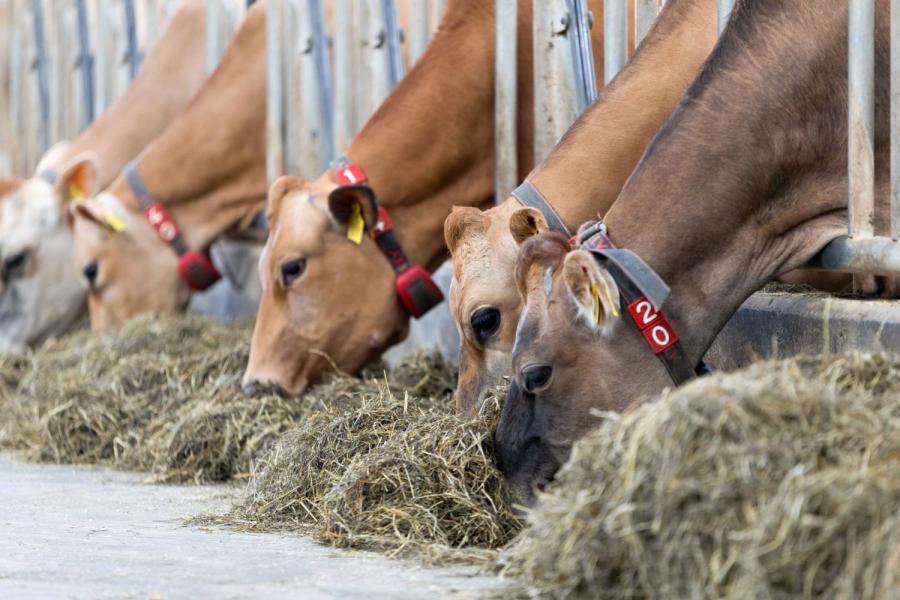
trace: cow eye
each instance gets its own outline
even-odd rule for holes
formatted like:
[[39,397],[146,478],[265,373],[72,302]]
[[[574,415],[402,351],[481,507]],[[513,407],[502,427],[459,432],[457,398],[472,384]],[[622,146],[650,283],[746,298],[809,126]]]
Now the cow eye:
[[306,259],[302,258],[285,261],[281,266],[281,274],[284,287],[289,287],[305,272],[306,266]]
[[27,258],[27,251],[22,251],[3,260],[3,268],[5,273],[9,276],[20,274],[25,266]]
[[97,279],[99,272],[99,265],[97,261],[92,261],[83,268],[82,272],[90,287],[92,288],[96,287]]
[[493,307],[486,307],[477,310],[472,316],[470,322],[477,343],[483,345],[498,331],[501,322],[501,318],[499,310]]

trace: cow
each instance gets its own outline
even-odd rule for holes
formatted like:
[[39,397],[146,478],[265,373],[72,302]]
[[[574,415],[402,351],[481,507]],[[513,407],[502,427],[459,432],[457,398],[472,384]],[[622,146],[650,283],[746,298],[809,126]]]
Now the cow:
[[[357,371],[407,334],[410,316],[420,314],[441,299],[426,272],[440,265],[447,251],[440,230],[453,204],[485,207],[493,201],[494,5],[473,0],[449,1],[439,30],[424,54],[349,145],[345,158],[313,182],[291,177],[277,180],[270,189],[267,208],[270,232],[260,263],[262,295],[243,386],[250,391],[260,382],[273,383],[292,393],[300,393],[308,384],[334,368],[347,372]],[[533,163],[533,89],[531,52],[518,52],[518,157],[523,176]],[[531,0],[518,1],[518,48],[531,48]],[[593,31],[596,64],[602,64],[600,27]],[[595,14],[602,16],[602,1],[591,2]]]
[[83,315],[85,307],[85,287],[80,276],[71,270],[72,236],[68,222],[68,204],[93,194],[96,187],[108,185],[116,174],[185,106],[206,78],[205,49],[205,3],[201,0],[190,0],[179,9],[145,61],[140,72],[126,93],[73,142],[57,144],[46,153],[39,163],[34,176],[26,180],[12,179],[0,184],[0,350],[19,350],[64,332]]
[[[515,270],[515,281],[524,302],[512,355],[513,377],[495,437],[499,467],[526,501],[550,480],[576,440],[599,422],[596,411],[620,411],[691,379],[701,368],[701,359],[721,328],[749,295],[776,276],[802,266],[848,229],[847,3],[837,0],[740,0],[723,35],[675,111],[659,131],[600,225],[582,228],[580,249],[570,250],[567,238],[547,231],[522,243]],[[887,0],[876,1],[876,231],[886,231],[889,188],[889,24]],[[585,126],[564,141],[590,154],[596,139]]]
[[[577,225],[607,211],[655,133],[674,108],[708,56],[717,39],[715,0],[696,0],[692,2],[668,2],[635,55],[602,94],[587,116],[578,121],[572,131],[589,129],[593,138],[589,149],[566,143],[559,146],[526,179],[552,206],[563,226],[574,232]],[[453,277],[450,290],[450,310],[460,332],[459,378],[454,398],[460,414],[473,414],[493,387],[511,374],[510,358],[521,304],[512,276],[519,242],[536,231],[546,230],[551,217],[534,206],[525,206],[514,196],[483,212],[473,207],[456,207],[445,222],[445,238],[453,260]]]
[[73,254],[76,272],[80,274],[88,290],[88,302],[92,328],[104,330],[141,313],[184,310],[194,291],[208,288],[221,276],[206,254],[212,242],[228,231],[248,231],[263,207],[266,194],[265,147],[266,60],[265,41],[266,2],[257,2],[251,7],[215,71],[188,106],[104,191],[73,205],[75,246]]

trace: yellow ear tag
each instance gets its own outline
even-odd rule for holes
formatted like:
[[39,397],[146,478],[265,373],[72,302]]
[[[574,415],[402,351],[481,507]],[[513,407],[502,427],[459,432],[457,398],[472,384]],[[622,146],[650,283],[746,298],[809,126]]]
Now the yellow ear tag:
[[352,212],[348,222],[347,235],[348,239],[358,245],[361,243],[365,227],[365,222],[361,213],[360,205],[357,203],[352,206]]
[[590,289],[593,300],[594,306],[594,319],[596,324],[599,324],[601,319],[601,304],[598,290],[595,284],[591,283]]
[[105,222],[114,232],[119,233],[125,231],[126,227],[125,223],[117,216],[113,214],[107,214],[103,216]]
[[75,183],[70,183],[68,191],[71,199],[77,202],[82,200],[86,197],[84,193]]

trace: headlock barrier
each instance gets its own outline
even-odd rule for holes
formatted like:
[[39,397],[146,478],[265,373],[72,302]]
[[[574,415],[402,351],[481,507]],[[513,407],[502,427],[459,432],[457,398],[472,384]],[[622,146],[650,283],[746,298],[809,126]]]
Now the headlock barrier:
[[[267,4],[268,143],[267,170],[270,180],[286,172],[312,178],[342,151],[425,48],[445,8],[442,0],[274,0]],[[74,138],[124,92],[168,19],[184,0],[0,0],[0,172],[28,176],[45,151],[58,140]],[[535,158],[542,160],[581,113],[597,98],[598,86],[590,36],[591,27],[604,27],[603,85],[609,84],[628,59],[630,36],[638,46],[664,4],[664,0],[604,0],[603,24],[594,23],[585,0],[533,0],[533,49],[516,48],[517,0],[494,0],[496,12],[496,75],[495,90],[496,197],[503,200],[516,185],[521,175],[516,153],[517,53],[534,52],[535,106]],[[849,0],[849,228],[846,236],[832,242],[813,262],[812,266],[861,274],[900,275],[900,151],[891,153],[891,230],[877,236],[874,227],[874,3],[870,0]],[[207,67],[212,71],[251,0],[205,0]],[[900,97],[900,43],[892,45],[891,97]],[[900,140],[900,103],[895,102],[890,115],[892,147]],[[717,0],[719,30],[725,26],[736,0]],[[900,0],[892,0],[891,37],[900,36]]]

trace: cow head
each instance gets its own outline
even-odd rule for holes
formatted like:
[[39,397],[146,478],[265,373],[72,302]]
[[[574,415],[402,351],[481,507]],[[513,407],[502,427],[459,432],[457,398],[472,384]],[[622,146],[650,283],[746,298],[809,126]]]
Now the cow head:
[[450,295],[450,310],[460,332],[461,344],[458,385],[455,395],[457,410],[462,414],[472,414],[481,404],[491,388],[512,374],[511,354],[522,303],[514,281],[514,270],[519,244],[530,237],[548,229],[541,211],[531,208],[523,208],[513,199],[484,212],[474,208],[457,206],[445,222],[445,239],[452,255],[454,275]]
[[[72,237],[67,208],[96,192],[98,169],[96,158],[90,154],[85,154],[65,162],[60,169],[53,168],[56,177],[36,177],[26,180],[0,180],[0,350],[14,350],[37,344],[48,337],[62,333],[82,314],[84,303],[84,286],[71,268]],[[48,172],[62,147],[55,147],[38,166],[38,173]]]
[[117,325],[141,313],[173,311],[185,309],[190,299],[190,291],[179,275],[177,254],[159,238],[142,213],[126,209],[120,200],[113,194],[105,192],[72,206],[75,240],[74,265],[88,291],[88,302],[92,329],[102,329]]
[[356,371],[391,345],[406,336],[408,318],[396,296],[393,268],[369,235],[348,235],[351,219],[363,219],[368,232],[376,225],[377,218],[365,188],[336,186],[326,175],[312,184],[290,176],[277,180],[270,190],[267,209],[270,231],[260,262],[262,293],[244,384],[248,390],[258,383],[273,383],[292,393],[299,393],[311,382],[329,370]]
[[607,382],[592,372],[591,365],[602,364],[611,351],[611,339],[622,335],[627,327],[617,327],[620,308],[618,288],[609,273],[598,265],[591,255],[581,250],[569,251],[568,241],[559,233],[545,233],[528,240],[522,245],[515,271],[516,286],[524,302],[512,355],[513,377],[496,435],[498,465],[524,502],[530,501],[534,489],[550,481],[558,468],[567,458],[572,444],[599,421],[593,410],[620,410],[624,406],[607,392]]

